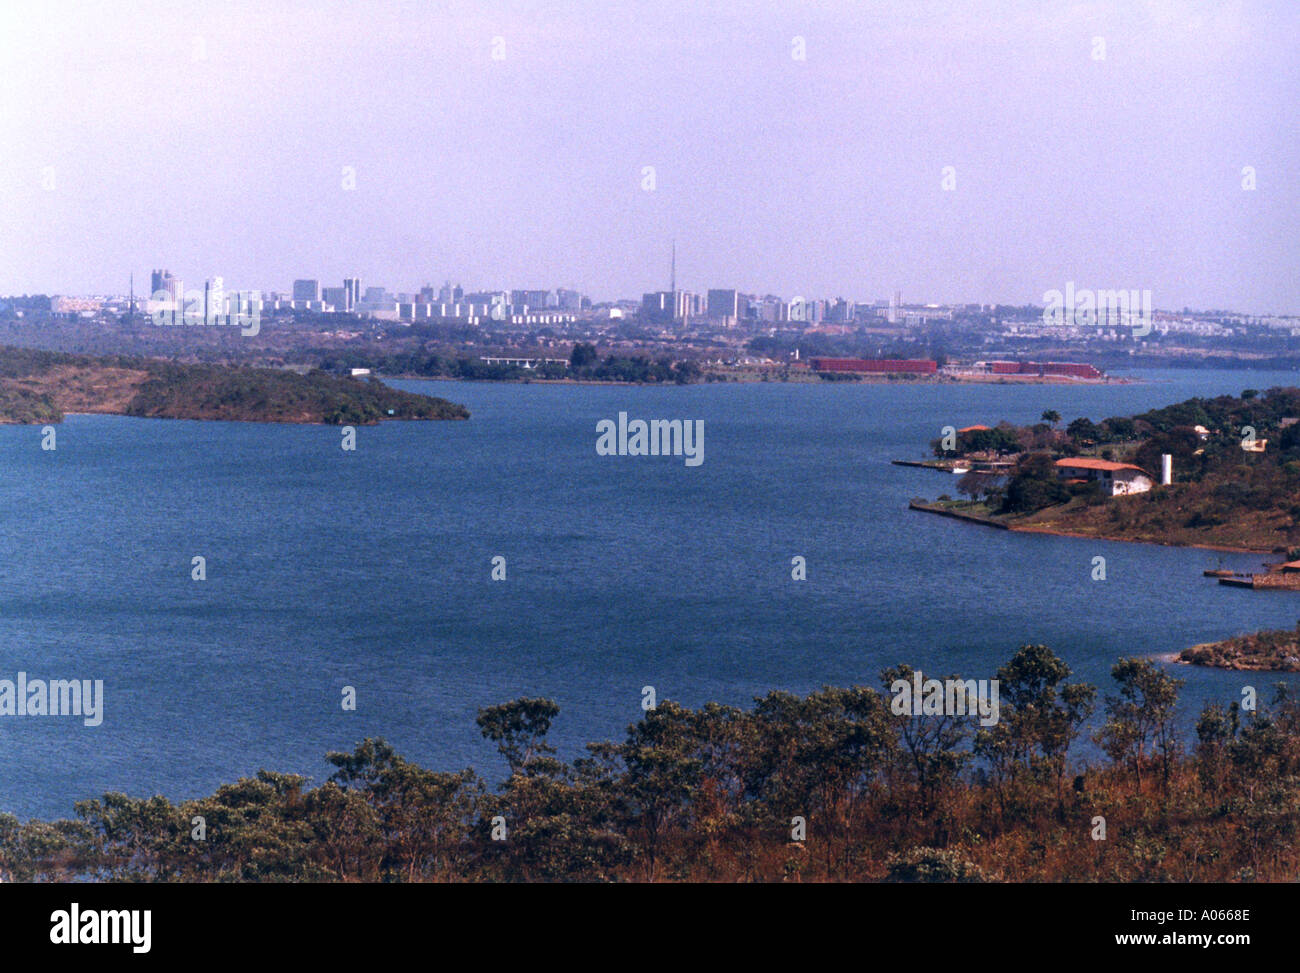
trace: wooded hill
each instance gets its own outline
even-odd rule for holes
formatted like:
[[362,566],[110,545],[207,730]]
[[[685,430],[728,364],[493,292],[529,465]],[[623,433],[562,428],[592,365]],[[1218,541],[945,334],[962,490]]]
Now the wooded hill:
[[[881,687],[828,688],[805,696],[773,691],[745,709],[711,703],[695,711],[663,699],[628,728],[624,741],[592,744],[573,762],[560,760],[546,738],[560,708],[548,699],[521,699],[479,710],[478,727],[499,748],[507,779],[494,789],[474,771],[435,772],[405,760],[380,739],[328,756],[335,773],[317,787],[302,776],[264,771],[221,787],[210,796],[181,802],[112,794],[78,804],[75,819],[47,822],[0,815],[0,879],[160,881],[1000,881],[1294,881],[1300,870],[1300,704],[1284,693],[1243,712],[1234,687],[1224,687],[1232,703],[1203,710],[1191,747],[1175,726],[1179,682],[1148,659],[1124,659],[1112,667],[1113,693],[1070,681],[1070,669],[1045,646],[1024,646],[1000,670],[1000,719],[985,727],[978,716],[917,715],[895,708],[892,687],[915,676],[905,665],[881,673]],[[1097,749],[1078,746],[1089,735]]]
[[470,413],[462,406],[443,399],[396,390],[377,380],[360,380],[313,371],[303,375],[289,370],[205,364],[189,364],[122,356],[96,357],[0,346],[0,421],[14,423],[60,422],[65,413],[104,413],[157,418],[362,425],[389,419],[465,419]]
[[[960,433],[956,450],[944,450],[940,441],[934,443],[936,455],[994,457],[1015,462],[1003,479],[974,474],[957,484],[979,513],[1003,520],[1008,526],[1145,542],[1289,552],[1300,546],[1300,420],[1300,389],[1289,387],[1206,399],[1198,398],[1130,417],[1113,417],[1098,423],[1080,417],[1059,430],[1060,416],[1048,410],[1042,423],[1020,428],[1007,424]],[[1066,484],[1058,477],[1052,461],[1062,457],[1087,456],[1137,465],[1159,480],[1162,453],[1173,456],[1174,483],[1132,496],[1104,497],[1095,483]],[[1242,448],[1251,441],[1265,444],[1260,452]]]

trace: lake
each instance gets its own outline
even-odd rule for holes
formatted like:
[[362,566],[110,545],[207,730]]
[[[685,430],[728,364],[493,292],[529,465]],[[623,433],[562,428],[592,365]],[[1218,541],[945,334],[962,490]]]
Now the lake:
[[[494,782],[505,767],[473,723],[478,708],[525,695],[554,697],[561,708],[551,739],[570,758],[588,741],[618,737],[639,715],[643,687],[693,707],[710,700],[742,705],[773,688],[804,692],[829,684],[877,683],[881,668],[908,661],[929,674],[988,678],[1022,643],[1046,642],[1084,679],[1109,689],[1109,668],[1120,656],[1165,653],[1248,630],[1296,625],[1300,596],[1225,588],[1199,576],[1205,567],[1257,568],[1261,556],[1007,533],[907,510],[908,498],[953,492],[953,476],[888,464],[892,458],[920,458],[942,426],[1036,421],[1043,409],[1100,420],[1199,396],[1297,383],[1300,373],[1192,370],[1135,373],[1142,383],[1102,386],[755,383],[656,388],[429,382],[393,383],[467,404],[470,421],[391,423],[357,429],[356,451],[343,451],[338,428],[73,416],[57,428],[57,450],[42,451],[39,427],[0,427],[0,678],[103,679],[103,724],[87,728],[79,718],[0,717],[0,810],[24,816],[71,816],[74,802],[113,790],[188,799],[261,768],[328,777],[324,753],[383,735],[406,757],[441,771],[472,765]],[[681,457],[597,456],[596,423],[627,416],[704,421],[704,463],[690,468]],[[1230,701],[1249,683],[1264,689],[1282,677],[1178,668],[1185,727],[1208,700]],[[1091,581],[1093,556],[1106,557],[1108,581]],[[791,581],[793,556],[806,557],[808,581]],[[193,556],[206,558],[206,581],[190,580]],[[506,581],[492,581],[492,558],[505,557]],[[356,688],[356,711],[340,707],[344,686]]]

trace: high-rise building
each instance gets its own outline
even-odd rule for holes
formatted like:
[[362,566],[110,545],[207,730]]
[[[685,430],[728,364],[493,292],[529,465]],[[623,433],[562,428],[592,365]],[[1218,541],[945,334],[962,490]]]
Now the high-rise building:
[[204,292],[203,319],[204,324],[218,324],[225,311],[224,280],[220,277],[214,277],[205,282]]
[[359,278],[344,278],[345,304],[344,310],[351,312],[355,310],[361,299],[361,283]]
[[642,320],[648,324],[671,324],[673,320],[673,309],[670,292],[664,291],[648,292],[643,295],[640,311]]
[[298,279],[293,282],[293,301],[321,301],[321,288],[318,280],[312,279]]
[[707,294],[706,314],[708,318],[716,320],[734,319],[739,316],[740,301],[738,292],[734,289],[708,289]]
[[[171,275],[169,271],[154,269],[151,274],[150,300],[164,300],[170,303],[175,304],[183,300],[183,285],[181,280]],[[160,298],[160,294],[165,296]]]
[[510,295],[510,304],[516,307],[525,306],[531,310],[536,309],[544,309],[555,306],[555,298],[552,292],[548,290],[511,290]]
[[328,305],[332,305],[334,311],[339,312],[346,310],[347,298],[347,290],[343,287],[327,287],[322,290],[322,300]]
[[685,291],[661,291],[645,293],[642,300],[641,311],[642,318],[646,323],[663,324],[682,323],[699,313],[704,305],[702,298]]
[[831,305],[827,313],[827,319],[832,322],[840,324],[844,324],[851,323],[854,319],[855,313],[853,304],[842,298],[837,298],[832,306]]
[[902,310],[901,291],[896,289],[890,301],[887,317],[888,323],[893,324],[899,323],[902,318]]

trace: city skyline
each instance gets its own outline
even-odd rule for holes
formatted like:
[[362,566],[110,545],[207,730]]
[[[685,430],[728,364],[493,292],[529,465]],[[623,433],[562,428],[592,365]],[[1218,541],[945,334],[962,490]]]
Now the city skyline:
[[1300,12],[1285,4],[1152,3],[1003,4],[990,11],[930,2],[901,9],[831,3],[796,12],[765,4],[701,10],[682,3],[620,5],[617,10],[567,11],[530,3],[452,4],[438,14],[404,4],[324,5],[317,13],[236,3],[217,10],[144,4],[135,20],[86,4],[0,12],[0,64],[7,80],[0,107],[9,141],[0,187],[10,233],[31,244],[0,253],[0,290],[10,293],[107,293],[150,266],[206,267],[265,291],[310,271],[319,278],[551,282],[606,300],[633,298],[666,279],[668,241],[676,237],[681,288],[702,291],[721,282],[747,292],[859,296],[912,292],[934,303],[1029,303],[1066,281],[1153,291],[1158,306],[1300,312],[1293,227],[1300,217],[1300,161],[1290,119],[1300,76],[1291,42]]
[[[372,292],[383,292],[382,301],[405,302],[458,303],[463,300],[481,301],[485,295],[506,295],[514,303],[515,294],[565,295],[582,300],[582,307],[644,305],[644,298],[672,294],[697,299],[703,307],[717,295],[730,294],[733,300],[818,304],[847,303],[848,307],[943,308],[1050,308],[1061,292],[1059,287],[1049,288],[1042,296],[1017,303],[960,299],[939,301],[924,295],[907,295],[897,286],[889,296],[856,292],[827,294],[808,291],[782,293],[770,288],[695,286],[620,295],[595,295],[561,286],[519,288],[508,282],[496,285],[468,284],[456,278],[425,278],[423,283],[409,285],[409,289],[386,282],[379,284],[357,277],[341,277],[335,287],[327,277],[299,277],[272,287],[244,287],[239,290],[269,299],[334,303],[324,298],[331,290],[340,296],[351,288],[352,296],[336,310],[351,312],[378,299]],[[159,294],[159,276],[165,276],[163,289],[173,301],[178,293],[191,293],[214,281],[220,285],[229,278],[223,274],[172,275],[169,268],[149,268],[150,292],[132,291],[130,282],[127,289],[77,292],[56,290],[0,293],[0,299],[42,295],[54,297],[125,300],[132,292],[138,302]],[[1221,314],[1239,317],[1288,318],[1300,316],[1300,312],[1236,307],[1204,307],[1155,303],[1154,310],[1164,313]],[[315,285],[314,297],[299,294],[300,285]],[[1090,292],[1100,294],[1123,289],[1091,288]],[[1065,286],[1074,291],[1076,281],[1065,281]],[[196,282],[196,287],[184,286],[187,279]],[[463,296],[448,296],[448,290]]]

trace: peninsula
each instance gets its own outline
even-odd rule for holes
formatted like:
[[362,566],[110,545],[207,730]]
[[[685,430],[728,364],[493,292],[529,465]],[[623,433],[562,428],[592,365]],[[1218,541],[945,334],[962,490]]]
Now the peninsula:
[[468,409],[448,400],[396,390],[375,379],[363,380],[320,372],[198,363],[190,364],[127,356],[100,357],[0,346],[0,423],[39,424],[60,422],[67,413],[101,413],[153,418],[360,425],[373,424],[386,419],[468,419]]
[[1008,423],[955,430],[932,443],[934,459],[919,463],[961,474],[954,487],[965,499],[942,495],[935,501],[913,500],[912,508],[1015,530],[1215,549],[1284,554],[1290,561],[1300,556],[1300,389],[1291,387],[1187,401],[1131,417],[1113,417],[1098,423],[1080,417],[1060,429],[1061,415],[1047,409],[1039,423],[1019,428]]
[[1198,645],[1184,650],[1175,659],[1180,663],[1234,670],[1293,672],[1300,672],[1300,626],[1292,630],[1269,630],[1237,636],[1217,642]]

